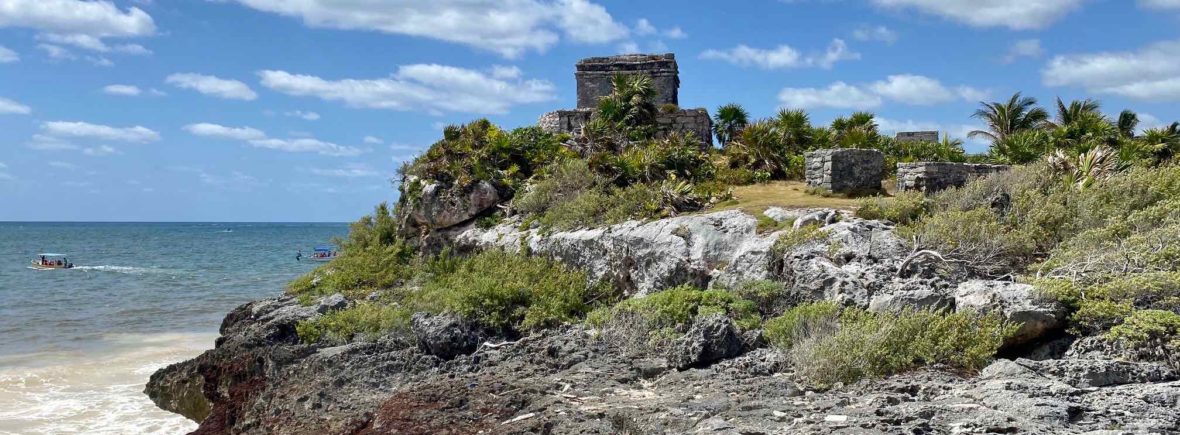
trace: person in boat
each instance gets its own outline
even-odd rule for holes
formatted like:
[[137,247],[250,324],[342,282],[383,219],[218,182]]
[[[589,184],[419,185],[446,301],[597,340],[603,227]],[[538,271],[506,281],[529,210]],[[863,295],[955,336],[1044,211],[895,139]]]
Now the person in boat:
[[43,255],[41,256],[40,257],[40,263],[42,266],[46,266],[47,265],[47,261],[45,256]]

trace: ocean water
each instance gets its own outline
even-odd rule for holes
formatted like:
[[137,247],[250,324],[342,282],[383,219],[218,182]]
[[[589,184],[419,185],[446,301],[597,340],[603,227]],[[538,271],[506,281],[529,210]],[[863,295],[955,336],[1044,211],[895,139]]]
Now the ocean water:
[[[316,265],[294,260],[297,249],[309,254],[312,247],[347,234],[347,224],[166,223],[0,223],[0,434],[173,434],[189,432],[197,426],[189,420],[156,408],[142,391],[150,374],[160,367],[192,357],[213,346],[222,316],[237,305],[251,300],[280,294],[286,283]],[[67,254],[75,269],[41,271],[30,268],[30,260],[43,251]]]

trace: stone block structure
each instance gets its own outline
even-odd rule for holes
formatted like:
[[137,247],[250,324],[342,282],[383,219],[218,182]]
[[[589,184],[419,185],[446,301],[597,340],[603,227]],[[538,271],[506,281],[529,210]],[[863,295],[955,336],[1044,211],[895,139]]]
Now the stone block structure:
[[915,131],[913,132],[898,132],[895,137],[895,140],[899,142],[939,142],[939,131]]
[[[589,58],[579,61],[576,66],[577,95],[578,105],[576,109],[559,110],[543,114],[538,121],[538,126],[547,132],[576,134],[591,118],[600,98],[612,92],[612,78],[616,73],[629,74],[645,74],[651,77],[657,95],[654,102],[658,106],[678,103],[678,68],[673,53],[657,55],[637,54]],[[713,146],[712,121],[706,109],[679,109],[668,112],[661,110],[656,114],[657,136],[665,136],[671,133],[692,134],[709,147]]]
[[1010,166],[1002,165],[976,164],[943,162],[914,162],[910,163],[898,163],[897,168],[897,191],[921,191],[927,194],[943,190],[950,187],[958,187],[963,185],[971,179],[980,176],[1008,170]]
[[858,194],[880,191],[884,170],[884,155],[880,151],[864,149],[825,149],[805,153],[806,181],[809,187],[816,188],[835,193]]
[[604,57],[595,57],[583,59],[576,64],[575,76],[577,84],[577,108],[582,109],[591,109],[596,107],[600,98],[610,94],[612,90],[612,79],[615,74],[644,74],[651,77],[653,86],[657,94],[655,101],[656,105],[671,104],[678,104],[678,90],[679,86],[678,69],[674,54],[633,54]]

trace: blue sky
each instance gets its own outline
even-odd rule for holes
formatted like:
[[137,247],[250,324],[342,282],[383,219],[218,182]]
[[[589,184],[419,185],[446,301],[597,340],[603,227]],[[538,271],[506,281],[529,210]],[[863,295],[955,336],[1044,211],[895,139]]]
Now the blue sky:
[[[1018,90],[1050,104],[1053,98],[1100,98],[1104,111],[1137,110],[1148,127],[1180,118],[1180,0],[814,0],[717,2],[709,1],[506,0],[117,0],[0,0],[0,220],[47,220],[348,221],[397,196],[390,181],[398,164],[436,141],[443,126],[485,116],[508,128],[530,124],[544,111],[575,106],[573,64],[582,57],[633,52],[675,52],[681,69],[681,106],[710,108],[736,101],[760,118],[782,107],[805,107],[819,123],[858,109],[877,112],[882,130],[937,129],[959,137],[977,125],[969,116],[980,99],[999,100]],[[985,144],[968,142],[970,151],[983,151]]]

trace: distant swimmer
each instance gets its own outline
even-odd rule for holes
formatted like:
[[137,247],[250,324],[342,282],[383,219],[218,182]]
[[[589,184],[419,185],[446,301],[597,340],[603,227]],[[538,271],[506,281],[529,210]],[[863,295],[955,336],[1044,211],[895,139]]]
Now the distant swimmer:
[[301,250],[299,251],[297,251],[297,253],[295,257],[297,261],[297,262],[301,262],[302,256],[302,254]]

